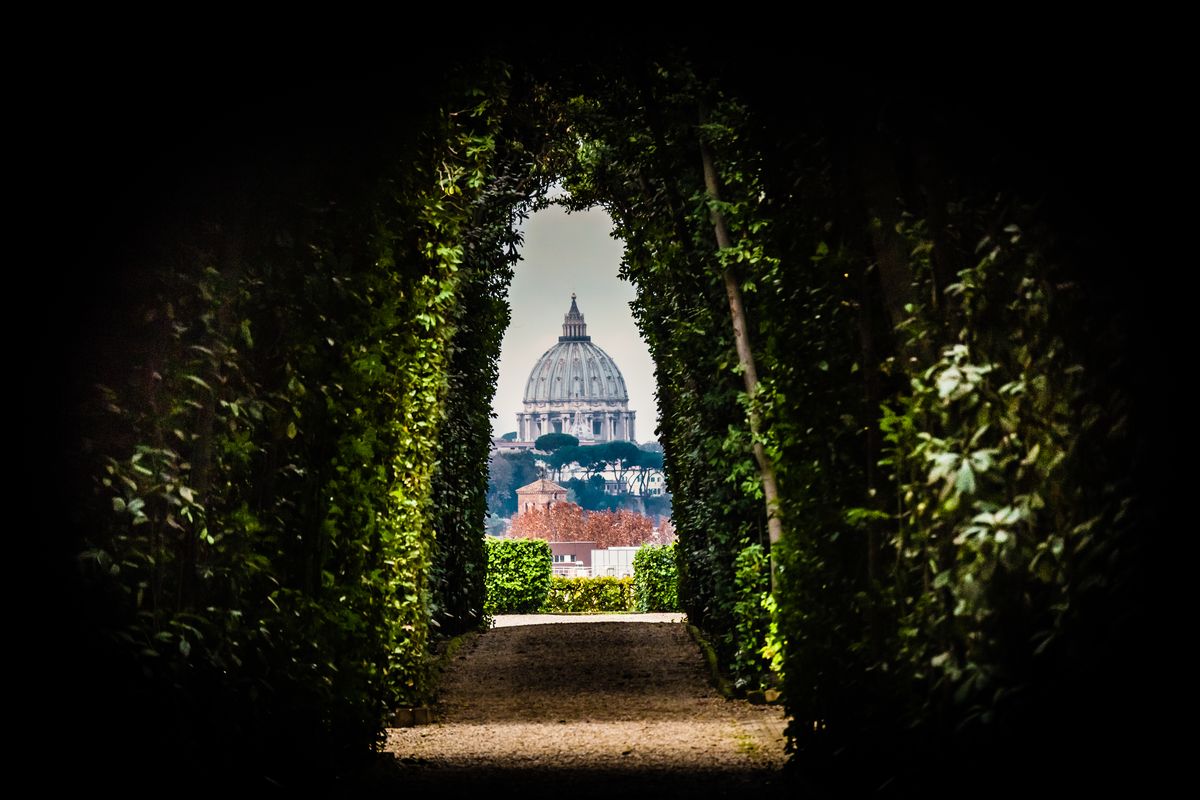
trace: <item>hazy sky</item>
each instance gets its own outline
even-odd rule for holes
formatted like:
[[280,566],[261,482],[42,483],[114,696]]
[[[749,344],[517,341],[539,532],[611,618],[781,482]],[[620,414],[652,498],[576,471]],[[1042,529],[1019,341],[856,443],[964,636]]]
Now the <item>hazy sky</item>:
[[623,374],[630,397],[630,409],[636,412],[636,435],[639,443],[656,439],[657,409],[654,397],[653,362],[633,320],[628,303],[634,298],[634,287],[617,276],[624,243],[610,237],[612,222],[606,212],[598,208],[569,214],[556,205],[532,215],[524,226],[524,243],[509,294],[512,321],[501,346],[499,379],[493,406],[495,435],[516,430],[516,413],[521,410],[525,384],[536,361],[562,334],[563,315],[568,311],[573,291],[593,342],[611,356]]

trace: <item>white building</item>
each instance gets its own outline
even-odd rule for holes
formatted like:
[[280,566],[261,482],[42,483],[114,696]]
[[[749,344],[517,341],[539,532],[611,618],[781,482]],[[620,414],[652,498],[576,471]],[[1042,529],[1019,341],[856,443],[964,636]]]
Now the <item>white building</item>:
[[604,550],[591,550],[591,577],[633,577],[634,571],[633,561],[636,553],[641,547],[611,547]]

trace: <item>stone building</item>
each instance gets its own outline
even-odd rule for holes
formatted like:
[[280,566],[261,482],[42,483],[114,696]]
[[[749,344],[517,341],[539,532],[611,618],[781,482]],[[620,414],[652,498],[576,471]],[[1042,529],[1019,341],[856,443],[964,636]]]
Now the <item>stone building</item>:
[[567,489],[549,480],[540,479],[516,490],[518,501],[518,513],[522,513],[532,510],[547,510],[554,504],[567,502]]
[[576,295],[572,293],[570,307],[565,316],[559,340],[539,358],[532,369],[524,392],[523,409],[517,416],[517,442],[528,445],[545,433],[570,433],[585,444],[619,440],[635,441],[635,412],[628,408],[628,394],[623,376],[613,359],[602,349],[591,341],[584,318],[576,303]]

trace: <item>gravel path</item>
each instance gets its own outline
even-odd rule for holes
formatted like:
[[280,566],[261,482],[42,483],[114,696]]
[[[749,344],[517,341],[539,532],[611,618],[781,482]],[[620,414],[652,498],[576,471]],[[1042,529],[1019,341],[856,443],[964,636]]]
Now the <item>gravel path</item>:
[[494,796],[501,787],[519,797],[611,797],[614,790],[662,796],[732,797],[783,782],[785,720],[780,708],[725,700],[710,686],[703,657],[683,624],[676,622],[593,621],[595,617],[566,617],[571,624],[512,624],[508,620],[464,645],[444,672],[435,723],[388,730],[387,750],[396,757],[396,776],[407,789],[435,791],[438,796]]
[[655,623],[682,622],[686,621],[685,615],[681,613],[615,613],[613,614],[519,614],[498,615],[494,617],[494,627],[498,628],[542,624],[566,624],[608,622],[632,622]]

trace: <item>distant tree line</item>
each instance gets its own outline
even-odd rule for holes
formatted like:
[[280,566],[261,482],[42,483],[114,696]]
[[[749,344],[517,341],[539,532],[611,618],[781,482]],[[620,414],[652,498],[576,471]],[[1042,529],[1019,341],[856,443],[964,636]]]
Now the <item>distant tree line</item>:
[[[594,511],[630,508],[658,517],[670,516],[670,499],[666,496],[647,496],[649,470],[663,471],[662,447],[656,441],[639,445],[626,441],[605,442],[593,445],[580,445],[577,438],[568,434],[552,433],[537,438],[534,449],[509,452],[493,452],[489,461],[488,508],[490,514],[509,518],[518,512],[516,490],[544,476],[569,489],[571,500],[585,510]],[[618,483],[630,482],[640,490],[637,495],[627,490],[614,493],[607,492],[605,473],[611,471]],[[563,478],[564,472],[573,465],[585,470],[585,477]]]

